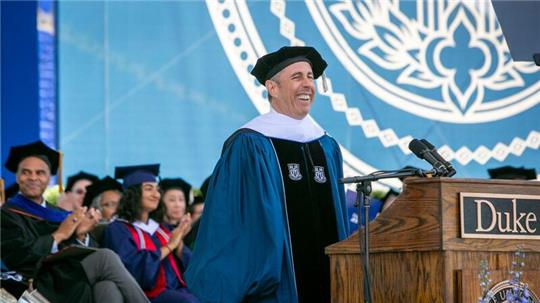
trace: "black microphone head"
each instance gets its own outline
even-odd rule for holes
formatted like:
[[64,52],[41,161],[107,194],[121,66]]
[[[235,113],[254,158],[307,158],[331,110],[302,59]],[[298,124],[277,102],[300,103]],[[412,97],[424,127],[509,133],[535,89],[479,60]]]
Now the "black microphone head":
[[408,146],[411,151],[419,158],[422,159],[424,159],[424,154],[427,149],[426,145],[419,140],[417,139],[413,139],[409,144]]
[[450,177],[456,174],[456,170],[453,168],[452,164],[440,155],[435,147],[435,146],[425,139],[421,139],[420,141],[427,147],[436,159],[443,163],[446,168],[448,172],[446,176]]
[[431,150],[436,148],[435,147],[435,146],[425,139],[421,139],[420,141],[428,148]]

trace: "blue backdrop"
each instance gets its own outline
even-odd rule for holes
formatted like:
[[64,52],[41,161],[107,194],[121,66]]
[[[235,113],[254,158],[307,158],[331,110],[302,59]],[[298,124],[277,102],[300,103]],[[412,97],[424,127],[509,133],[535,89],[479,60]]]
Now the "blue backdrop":
[[[540,171],[540,69],[532,64],[513,62],[490,3],[482,1],[338,1],[210,1],[166,1],[58,2],[59,145],[65,154],[65,176],[82,169],[102,175],[113,173],[114,166],[157,162],[162,163],[162,176],[182,176],[197,186],[210,174],[219,156],[223,141],[235,130],[257,114],[269,110],[265,91],[249,73],[257,58],[284,45],[313,45],[321,52],[329,64],[326,74],[330,84],[326,93],[318,80],[318,95],[311,114],[318,123],[337,139],[343,148],[346,175],[358,175],[381,169],[397,169],[407,165],[429,168],[408,151],[407,144],[413,138],[428,138],[458,170],[457,177],[487,178],[486,169],[506,165],[533,167]],[[390,179],[386,184],[400,186]]]

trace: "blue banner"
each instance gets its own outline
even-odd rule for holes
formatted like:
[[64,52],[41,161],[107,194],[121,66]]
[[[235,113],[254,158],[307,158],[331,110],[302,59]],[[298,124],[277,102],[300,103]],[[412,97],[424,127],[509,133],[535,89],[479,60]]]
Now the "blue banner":
[[[65,153],[65,176],[82,169],[100,174],[112,174],[114,166],[161,162],[163,176],[181,176],[197,185],[210,174],[219,156],[223,141],[236,129],[253,117],[270,109],[265,90],[249,73],[257,58],[284,45],[311,45],[318,49],[329,64],[326,74],[328,85],[326,92],[321,81],[317,81],[318,92],[311,116],[341,144],[346,175],[361,175],[377,170],[397,169],[409,165],[428,169],[429,165],[416,158],[406,147],[412,138],[426,138],[455,166],[458,177],[487,178],[487,169],[504,165],[523,166],[540,170],[540,69],[532,63],[513,62],[490,1],[321,1],[249,1],[209,0],[205,2],[193,1],[165,1],[59,2],[59,55],[60,147]],[[399,181],[387,180],[386,185],[399,187]]]

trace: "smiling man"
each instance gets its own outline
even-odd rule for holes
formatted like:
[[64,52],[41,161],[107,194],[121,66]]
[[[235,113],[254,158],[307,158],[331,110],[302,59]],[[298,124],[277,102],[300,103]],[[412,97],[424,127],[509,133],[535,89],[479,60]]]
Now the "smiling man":
[[342,185],[337,185],[337,179],[342,177],[342,159],[338,144],[321,129],[309,115],[315,96],[315,81],[323,72],[327,64],[313,47],[283,47],[277,51],[261,57],[251,72],[267,90],[271,107],[270,112],[255,118],[238,130],[225,142],[221,157],[211,178],[195,249],[186,275],[189,288],[204,302],[330,302],[329,260],[324,253],[325,247],[345,238],[347,233],[345,198]]
[[4,204],[1,209],[0,245],[2,260],[9,269],[19,272],[24,278],[33,280],[33,286],[51,302],[148,302],[144,293],[122,264],[119,258],[112,251],[105,249],[95,249],[97,245],[89,234],[101,217],[99,212],[82,207],[70,212],[65,211],[50,204],[43,198],[43,194],[50,181],[51,176],[57,173],[59,165],[59,153],[40,141],[29,144],[11,147],[5,167],[16,175],[16,181],[19,186],[19,193]]

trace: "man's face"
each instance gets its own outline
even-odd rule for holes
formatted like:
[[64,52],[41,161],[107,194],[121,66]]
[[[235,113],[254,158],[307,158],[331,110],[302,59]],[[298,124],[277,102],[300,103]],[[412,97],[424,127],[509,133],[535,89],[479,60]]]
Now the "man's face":
[[306,62],[297,62],[288,66],[278,73],[273,79],[266,82],[266,86],[269,93],[272,97],[271,105],[276,111],[280,113],[296,119],[303,119],[309,113],[311,106],[314,101],[315,91],[313,71],[310,64]]
[[31,156],[26,158],[19,163],[18,169],[16,175],[16,180],[20,188],[20,192],[26,197],[36,202],[42,201],[42,196],[48,185],[50,180],[50,170],[48,165],[42,160],[36,157]]

